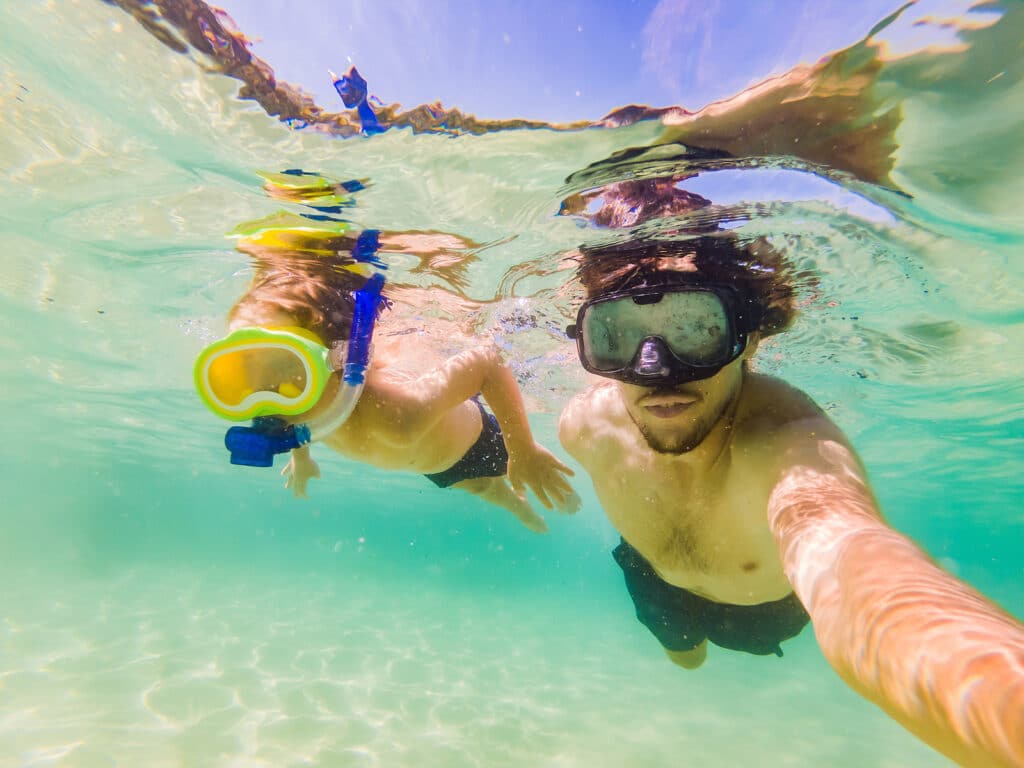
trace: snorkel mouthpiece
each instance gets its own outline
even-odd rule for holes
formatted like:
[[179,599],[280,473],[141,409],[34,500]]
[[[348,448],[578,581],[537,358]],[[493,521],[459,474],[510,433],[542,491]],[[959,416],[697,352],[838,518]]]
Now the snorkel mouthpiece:
[[225,436],[225,446],[229,450],[231,464],[258,467],[272,467],[276,454],[286,453],[310,442],[311,437],[309,428],[302,424],[292,425],[277,417],[256,417],[251,427],[236,426],[229,429]]

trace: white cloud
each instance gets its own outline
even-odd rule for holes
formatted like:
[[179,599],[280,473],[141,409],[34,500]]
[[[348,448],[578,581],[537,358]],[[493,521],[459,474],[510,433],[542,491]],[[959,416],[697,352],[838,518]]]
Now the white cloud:
[[683,99],[688,84],[703,84],[709,75],[707,58],[713,47],[712,29],[720,12],[721,0],[660,0],[652,12],[643,30],[644,48],[642,55],[644,69],[658,78],[661,84],[677,99]]

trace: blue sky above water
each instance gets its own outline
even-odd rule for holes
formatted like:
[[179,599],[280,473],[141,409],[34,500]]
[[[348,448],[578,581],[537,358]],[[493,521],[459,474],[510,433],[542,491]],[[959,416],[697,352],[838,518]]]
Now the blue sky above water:
[[679,105],[693,109],[734,94],[750,84],[854,43],[901,4],[896,0],[642,0],[488,2],[484,0],[354,0],[342,3],[337,0],[220,0],[220,4],[255,42],[254,51],[273,66],[278,78],[304,87],[327,109],[341,109],[326,70],[341,72],[354,63],[369,83],[371,92],[387,103],[399,102],[408,107],[437,100],[485,118],[526,118],[559,121],[595,119],[624,104]]

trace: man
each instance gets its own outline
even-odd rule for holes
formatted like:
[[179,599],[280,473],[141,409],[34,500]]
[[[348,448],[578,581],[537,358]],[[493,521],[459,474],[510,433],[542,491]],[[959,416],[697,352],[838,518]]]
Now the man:
[[572,333],[584,368],[606,379],[574,398],[562,413],[558,432],[565,449],[590,473],[598,498],[623,540],[614,553],[641,620],[655,635],[672,661],[689,670],[703,664],[711,644],[756,654],[782,654],[780,643],[801,631],[809,617],[826,658],[846,682],[936,749],[967,765],[1024,765],[1024,628],[1010,616],[937,567],[915,545],[885,524],[859,461],[843,434],[806,395],[774,378],[754,373],[747,366],[762,339],[785,329],[794,317],[793,297],[778,259],[766,244],[741,245],[732,234],[720,233],[686,240],[641,241],[582,250],[580,276],[586,295]]

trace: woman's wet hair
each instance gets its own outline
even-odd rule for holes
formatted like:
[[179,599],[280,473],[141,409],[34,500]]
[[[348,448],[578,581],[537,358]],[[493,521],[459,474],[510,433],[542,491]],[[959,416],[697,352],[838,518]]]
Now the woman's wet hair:
[[344,268],[353,264],[351,259],[342,260],[329,258],[311,257],[307,254],[278,252],[271,256],[264,254],[254,260],[256,272],[248,290],[230,310],[228,318],[229,325],[262,325],[268,315],[281,314],[291,317],[295,324],[314,333],[328,346],[348,339],[354,310],[354,291],[363,287],[368,278]]
[[760,318],[758,330],[763,337],[787,330],[796,315],[794,291],[782,256],[766,240],[758,239],[743,242],[732,232],[723,231],[714,234],[687,238],[648,238],[581,247],[579,251],[577,276],[588,298],[635,288],[683,285],[699,283],[715,283],[733,286],[755,307]]

